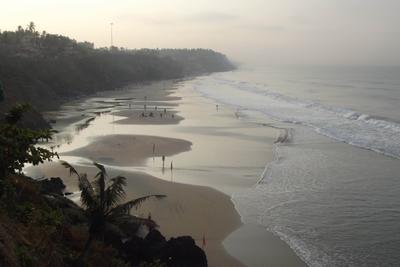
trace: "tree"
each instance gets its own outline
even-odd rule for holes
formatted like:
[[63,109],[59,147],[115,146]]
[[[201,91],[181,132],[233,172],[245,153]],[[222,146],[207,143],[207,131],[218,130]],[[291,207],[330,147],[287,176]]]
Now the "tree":
[[[109,178],[103,165],[97,163],[93,163],[99,170],[99,171],[92,182],[90,182],[86,174],[79,174],[75,168],[65,161],[61,161],[62,165],[70,170],[70,175],[75,174],[78,179],[79,188],[81,191],[81,196],[80,198],[82,205],[86,212],[88,218],[89,234],[83,251],[78,260],[81,265],[84,265],[94,239],[103,235],[106,229],[111,226],[117,224],[128,217],[132,217],[129,212],[133,208],[138,208],[142,203],[150,198],[160,199],[166,197],[165,195],[149,195],[142,197],[120,204],[119,203],[124,199],[126,194],[124,188],[126,185],[126,178],[121,176],[117,176],[113,178]],[[155,223],[149,219],[144,219],[138,218],[138,223]]]
[[27,28],[28,31],[32,33],[35,32],[36,27],[34,22],[31,21],[28,25]]
[[41,147],[36,146],[40,139],[51,139],[55,131],[50,129],[38,130],[34,130],[17,125],[17,124],[21,119],[26,111],[30,109],[30,106],[25,104],[18,104],[6,114],[4,123],[0,124],[0,179],[2,179],[13,173],[21,172],[24,165],[28,163],[36,165],[45,161],[49,161],[54,157],[58,157],[57,153],[51,151]]

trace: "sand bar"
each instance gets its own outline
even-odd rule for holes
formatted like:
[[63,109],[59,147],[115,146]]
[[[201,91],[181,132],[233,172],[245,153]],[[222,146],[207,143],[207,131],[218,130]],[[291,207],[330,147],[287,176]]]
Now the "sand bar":
[[170,156],[182,152],[190,150],[192,143],[188,141],[177,139],[153,136],[131,135],[107,135],[107,136],[96,138],[87,146],[62,154],[63,155],[78,155],[96,162],[117,166],[135,166],[144,164],[147,158],[155,157]]

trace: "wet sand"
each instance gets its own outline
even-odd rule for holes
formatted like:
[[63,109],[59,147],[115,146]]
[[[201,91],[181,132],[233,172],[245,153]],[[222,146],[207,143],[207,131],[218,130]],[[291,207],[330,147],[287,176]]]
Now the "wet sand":
[[143,165],[148,158],[153,157],[167,157],[182,152],[190,150],[192,144],[191,142],[179,139],[152,136],[134,135],[106,135],[108,136],[94,138],[90,144],[81,148],[68,152],[59,154],[62,155],[78,155],[93,161],[116,166],[132,166]]
[[[205,250],[209,261],[209,266],[245,266],[242,262],[252,266],[264,266],[272,262],[276,266],[303,266],[302,262],[285,243],[275,236],[261,229],[266,235],[260,234],[254,235],[254,228],[243,227],[239,216],[229,196],[233,193],[251,187],[256,183],[266,163],[272,160],[272,145],[282,132],[264,125],[258,125],[240,120],[240,115],[227,107],[221,106],[217,108],[214,102],[203,98],[184,86],[169,82],[162,82],[143,86],[128,88],[122,91],[104,92],[98,98],[88,99],[77,108],[72,104],[69,109],[63,111],[65,116],[75,116],[84,110],[84,117],[99,111],[108,111],[102,115],[101,114],[84,129],[77,132],[75,126],[58,123],[64,133],[71,132],[67,143],[62,144],[59,148],[62,158],[75,165],[81,170],[94,174],[94,169],[87,164],[94,160],[107,165],[110,175],[125,175],[128,179],[127,198],[138,197],[148,194],[167,194],[168,198],[161,201],[145,203],[137,213],[145,217],[151,212],[153,218],[159,223],[162,233],[169,237],[181,235],[192,235],[196,240],[198,245],[202,246],[203,234],[206,240]],[[56,163],[51,163],[30,170],[34,176],[62,177],[71,191],[76,191],[76,182],[74,178],[68,178],[67,172]],[[140,113],[155,109],[155,105],[160,113],[166,108],[171,117],[141,117]],[[254,253],[254,246],[264,247],[273,253]],[[161,145],[156,150],[153,161],[152,144],[157,142]],[[161,155],[167,156],[165,170],[162,169]],[[118,102],[113,108],[108,107],[112,101]],[[171,160],[174,164],[173,172],[169,169]],[[270,261],[265,262],[265,255],[269,255]],[[139,109],[146,104],[146,111]],[[252,262],[246,261],[251,256]]]
[[128,110],[121,111],[113,113],[114,115],[119,116],[126,117],[125,119],[119,120],[113,123],[122,124],[134,124],[139,125],[137,124],[148,125],[153,124],[157,125],[168,124],[178,124],[184,118],[175,114],[178,112],[170,111],[165,111],[162,109],[152,110],[148,110],[144,111],[143,109],[137,110],[128,109]]

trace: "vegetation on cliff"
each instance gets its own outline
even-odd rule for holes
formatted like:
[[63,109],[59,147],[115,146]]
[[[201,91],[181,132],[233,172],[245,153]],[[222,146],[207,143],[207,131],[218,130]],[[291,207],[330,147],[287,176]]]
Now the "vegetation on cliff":
[[[52,130],[32,130],[18,124],[27,108],[26,106],[18,105],[11,110],[0,125],[0,266],[9,267],[66,267],[79,266],[116,267],[139,266],[167,267],[178,266],[207,266],[206,256],[191,237],[180,237],[167,240],[156,229],[156,223],[149,218],[140,218],[130,214],[130,210],[149,198],[163,198],[163,194],[146,196],[120,204],[124,197],[125,177],[108,178],[103,165],[95,164],[100,172],[90,181],[86,174],[79,174],[68,162],[62,164],[78,177],[81,194],[81,207],[63,195],[64,184],[60,178],[54,178],[42,180],[34,180],[20,173],[25,163],[38,164],[57,156],[55,152],[36,146],[41,139],[52,139]],[[143,238],[138,236],[139,230],[145,224],[149,233]]]
[[18,102],[28,102],[33,106],[41,110],[57,107],[63,100],[105,90],[114,89],[130,83],[164,79],[180,78],[185,76],[211,72],[232,70],[234,67],[224,55],[211,50],[201,49],[150,49],[130,50],[116,47],[108,48],[94,48],[94,44],[87,42],[78,42],[65,36],[36,31],[35,23],[31,23],[24,29],[20,25],[16,31],[0,31],[0,80],[3,84],[5,100],[3,104],[3,111]]
[[[124,186],[126,186],[126,178],[121,176],[117,176],[113,178],[109,178],[103,165],[96,163],[93,164],[100,170],[91,183],[86,174],[81,174],[71,165],[65,161],[61,163],[70,170],[70,173],[77,176],[79,183],[79,188],[81,192],[81,202],[86,214],[88,218],[88,223],[89,235],[79,261],[85,262],[89,254],[92,243],[96,238],[103,237],[109,228],[116,227],[120,224],[132,218],[130,212],[132,208],[137,208],[143,202],[152,197],[159,199],[166,197],[165,195],[150,195],[141,197],[121,204],[119,203],[125,196]],[[149,226],[152,230],[155,226],[154,222],[149,219],[142,219],[137,222],[143,223]]]

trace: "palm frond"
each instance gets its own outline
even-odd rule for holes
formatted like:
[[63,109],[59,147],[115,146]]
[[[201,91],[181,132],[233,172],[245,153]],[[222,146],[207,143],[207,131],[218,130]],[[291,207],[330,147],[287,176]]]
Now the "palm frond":
[[107,173],[104,166],[103,165],[96,162],[93,162],[93,166],[94,165],[99,169],[101,173],[105,176],[107,175]]
[[151,198],[161,199],[166,197],[166,195],[150,195],[142,197],[141,197],[127,202],[119,205],[111,209],[108,214],[111,217],[117,217],[121,215],[128,214],[132,208],[136,208],[136,209],[145,201]]
[[92,209],[96,206],[98,201],[95,193],[93,189],[92,185],[89,181],[86,174],[82,174],[79,178],[79,188],[81,191],[81,200],[82,204],[88,208]]
[[96,174],[95,178],[96,178],[95,182],[96,188],[100,198],[100,202],[102,206],[102,208],[105,208],[105,187],[107,174],[104,166],[98,163],[94,162],[93,161],[93,165],[95,165],[100,171]]
[[68,162],[60,160],[61,165],[68,169],[69,169],[70,175],[71,177],[73,173],[74,174],[79,178],[80,178],[80,176],[76,169],[71,165]]
[[125,197],[125,193],[124,186],[126,186],[126,178],[121,176],[113,177],[110,181],[110,185],[106,189],[104,198],[105,200],[105,206],[107,210],[111,209],[113,207],[118,203]]

